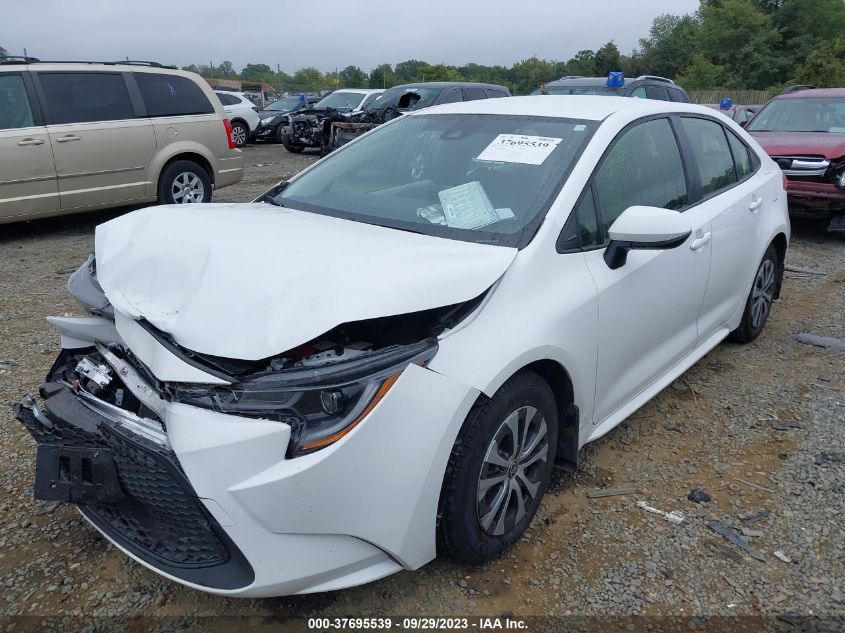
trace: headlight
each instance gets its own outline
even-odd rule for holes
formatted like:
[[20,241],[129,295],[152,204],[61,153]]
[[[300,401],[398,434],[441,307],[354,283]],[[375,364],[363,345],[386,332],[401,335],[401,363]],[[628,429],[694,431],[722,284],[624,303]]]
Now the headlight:
[[262,118],[261,124],[264,126],[269,126],[274,125],[279,121],[281,117],[278,115],[271,117],[263,119]]
[[68,291],[82,306],[88,313],[114,320],[114,310],[104,293],[97,280],[95,254],[91,253],[83,265],[70,275],[67,286]]
[[437,351],[436,341],[422,341],[411,345],[389,348],[343,361],[315,367],[263,372],[237,384],[224,386],[190,385],[177,385],[171,389],[174,401],[194,406],[247,417],[277,420],[290,425],[292,430],[287,456],[294,457],[313,452],[335,443],[357,426],[389,391],[406,367],[413,363],[425,365]]

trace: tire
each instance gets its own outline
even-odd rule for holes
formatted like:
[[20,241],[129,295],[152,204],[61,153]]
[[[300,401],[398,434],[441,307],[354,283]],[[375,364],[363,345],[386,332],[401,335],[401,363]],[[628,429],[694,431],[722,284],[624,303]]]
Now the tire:
[[[513,545],[526,530],[538,508],[550,480],[556,451],[558,414],[555,398],[547,382],[533,372],[525,370],[513,376],[489,399],[485,399],[476,404],[467,416],[450,455],[440,496],[438,543],[441,550],[460,563],[480,564],[496,558]],[[516,422],[517,434],[525,440],[517,444],[509,422]],[[482,479],[488,483],[479,500]],[[513,460],[514,452],[523,454],[522,460]],[[523,513],[520,512],[519,498],[523,500]]]
[[284,146],[289,152],[294,153],[302,153],[306,147],[301,144],[294,144],[290,143],[285,139],[283,142]]
[[249,141],[250,133],[248,126],[244,123],[240,121],[234,121],[231,123],[232,129],[232,136],[236,146],[239,148],[244,146]]
[[278,125],[276,129],[273,137],[276,142],[282,144],[284,143],[285,136],[284,133],[284,128],[282,125]]
[[753,284],[748,296],[739,326],[728,337],[733,341],[744,344],[754,341],[761,333],[768,319],[777,290],[779,264],[777,252],[774,245],[769,245],[760,264],[756,270]]
[[158,199],[161,204],[180,204],[203,203],[210,202],[212,195],[212,185],[208,174],[204,168],[195,162],[187,160],[177,160],[166,167],[159,178],[158,193]]

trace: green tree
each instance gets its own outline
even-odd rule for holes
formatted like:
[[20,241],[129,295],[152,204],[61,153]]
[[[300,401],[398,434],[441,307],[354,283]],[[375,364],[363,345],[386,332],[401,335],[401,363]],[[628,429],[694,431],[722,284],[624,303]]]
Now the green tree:
[[724,81],[725,69],[711,62],[699,54],[694,58],[692,63],[685,69],[683,73],[675,78],[676,82],[687,90],[698,90],[715,89],[724,87]]
[[820,87],[839,87],[845,85],[845,43],[840,39],[821,42],[817,48],[810,52],[804,63],[798,70],[793,83],[814,85]]
[[640,40],[640,49],[632,55],[632,65],[637,67],[637,74],[644,73],[674,78],[684,69],[691,65],[696,54],[694,44],[699,24],[695,16],[689,15],[680,16],[665,14],[655,18],[650,29],[648,37]]
[[566,75],[592,76],[596,74],[595,51],[588,49],[580,51],[573,57],[566,62]]
[[528,94],[534,90],[541,84],[557,78],[555,71],[556,69],[556,64],[550,61],[540,59],[535,56],[516,63],[511,67],[511,76],[515,90],[517,94]]
[[350,65],[339,72],[339,79],[340,83],[343,87],[356,88],[366,87],[368,78],[365,72],[360,68],[358,66]]
[[841,0],[784,0],[774,15],[774,21],[782,36],[785,50],[795,65],[803,63],[806,57],[826,41],[831,42],[845,34],[845,3]]
[[596,51],[595,56],[595,71],[600,76],[604,76],[613,71],[617,71],[621,69],[621,54],[618,48],[613,41],[610,41]]
[[426,62],[418,60],[408,60],[396,64],[394,72],[396,79],[399,83],[408,83],[420,81],[422,74],[420,69],[424,66],[429,66]]
[[194,64],[189,64],[191,65],[181,67],[181,70],[195,73],[200,74],[200,69]]
[[216,76],[229,79],[239,77],[237,72],[230,61],[224,61],[216,67]]
[[303,91],[318,91],[325,87],[325,79],[322,74],[317,68],[311,67],[306,67],[296,71],[292,78],[292,83],[296,90]]
[[774,29],[771,16],[765,13],[750,0],[722,0],[719,4],[704,4],[701,9],[701,19],[697,41],[698,52],[713,64],[724,67],[729,85],[724,87],[760,89],[768,88],[783,72],[783,64],[779,52],[781,40],[779,33]]
[[396,81],[396,76],[391,65],[389,64],[381,64],[372,70],[369,75],[368,84],[369,88],[389,88],[400,83]]
[[272,69],[267,64],[252,64],[250,63],[245,66],[241,72],[241,78],[245,80],[254,80],[258,81],[267,76],[271,76],[274,74]]

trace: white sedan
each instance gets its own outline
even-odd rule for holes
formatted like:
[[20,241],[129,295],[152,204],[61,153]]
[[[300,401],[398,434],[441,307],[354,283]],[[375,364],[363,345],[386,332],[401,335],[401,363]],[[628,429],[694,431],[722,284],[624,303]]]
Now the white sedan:
[[575,470],[580,448],[611,430],[727,337],[746,344],[761,334],[780,289],[790,228],[781,171],[738,125],[707,108],[687,104],[608,97],[555,96],[482,100],[436,107],[405,115],[361,137],[250,204],[211,204],[196,208],[152,207],[124,215],[96,228],[96,252],[68,284],[91,316],[51,318],[64,347],[36,401],[18,406],[18,416],[40,443],[35,497],[75,502],[88,520],[126,554],[168,578],[211,593],[252,597],[321,591],[357,585],[446,556],[476,564],[499,556],[522,536],[541,503],[554,465]]

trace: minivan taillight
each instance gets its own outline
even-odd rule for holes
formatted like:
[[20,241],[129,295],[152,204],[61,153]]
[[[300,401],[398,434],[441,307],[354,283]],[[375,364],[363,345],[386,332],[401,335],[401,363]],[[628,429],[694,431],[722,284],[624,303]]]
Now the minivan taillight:
[[233,129],[231,123],[229,119],[224,119],[223,122],[227,137],[228,145],[228,149],[236,149],[237,147],[233,137]]

